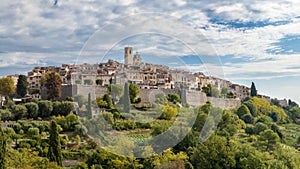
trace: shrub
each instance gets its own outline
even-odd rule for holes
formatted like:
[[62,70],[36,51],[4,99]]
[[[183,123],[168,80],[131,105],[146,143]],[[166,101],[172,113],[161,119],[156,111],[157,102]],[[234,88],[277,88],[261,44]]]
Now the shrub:
[[251,124],[253,124],[254,120],[254,118],[250,115],[252,114],[244,114],[241,119],[246,123]]
[[177,116],[178,112],[177,108],[176,108],[172,106],[167,105],[164,110],[160,118],[162,119],[169,120],[176,116]]
[[0,109],[0,116],[2,121],[7,121],[12,120],[12,113],[7,109]]
[[45,100],[40,101],[38,102],[39,112],[39,116],[42,117],[48,117],[50,116],[53,109],[53,105],[52,102]]
[[12,112],[14,115],[15,120],[17,120],[27,117],[27,108],[25,106],[21,105],[14,105],[12,108]]
[[40,131],[39,130],[39,129],[35,127],[33,128],[29,128],[27,132],[28,135],[31,136],[38,136]]
[[28,102],[30,103],[26,103],[25,106],[27,108],[28,118],[32,118],[37,119],[38,115],[39,115],[38,112],[39,114],[39,109],[38,104],[33,102]]

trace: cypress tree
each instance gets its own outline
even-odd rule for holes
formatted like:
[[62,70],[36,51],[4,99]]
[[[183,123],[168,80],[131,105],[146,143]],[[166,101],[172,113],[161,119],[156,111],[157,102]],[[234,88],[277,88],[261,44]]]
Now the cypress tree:
[[19,75],[17,85],[17,94],[21,97],[23,97],[27,94],[27,90],[28,86],[27,77],[24,75]]
[[88,102],[87,109],[88,115],[86,115],[90,118],[92,118],[92,113],[91,100],[91,95],[89,92],[88,97]]
[[47,156],[50,161],[55,162],[60,166],[62,166],[62,156],[60,140],[59,133],[59,129],[57,123],[55,121],[51,121],[50,127],[50,131],[49,146],[48,152]]
[[252,82],[251,87],[251,97],[257,96],[257,92],[254,82]]
[[6,163],[5,159],[6,153],[6,141],[3,130],[2,131],[1,121],[0,123],[0,169],[6,169]]
[[129,91],[129,87],[128,83],[125,83],[124,90],[123,103],[124,107],[124,111],[127,113],[131,112],[130,111],[130,102]]

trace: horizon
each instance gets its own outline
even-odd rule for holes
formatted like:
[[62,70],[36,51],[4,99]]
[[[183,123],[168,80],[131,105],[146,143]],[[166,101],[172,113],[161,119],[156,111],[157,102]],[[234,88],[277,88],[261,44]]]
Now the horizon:
[[[58,66],[83,60],[92,61],[103,56],[95,53],[84,52],[85,46],[95,33],[118,19],[143,13],[152,12],[170,16],[179,20],[206,38],[213,50],[206,50],[204,46],[199,60],[188,47],[184,46],[182,42],[175,38],[161,34],[138,35],[126,37],[113,46],[109,40],[118,37],[118,32],[130,23],[126,20],[119,22],[109,29],[109,36],[95,37],[97,46],[97,52],[107,52],[104,57],[115,58],[123,57],[122,46],[130,45],[142,55],[143,61],[175,67],[179,63],[184,67],[195,72],[204,72],[203,65],[210,65],[201,61],[211,57],[219,57],[218,69],[222,69],[226,80],[249,87],[253,80],[259,93],[280,99],[286,98],[300,103],[299,91],[297,87],[300,83],[300,51],[298,47],[300,43],[300,21],[299,8],[300,2],[294,2],[289,0],[279,1],[242,1],[238,2],[232,1],[203,1],[199,2],[185,1],[170,1],[167,5],[157,2],[137,1],[121,1],[117,3],[107,1],[99,2],[73,2],[69,0],[63,1],[55,1],[55,4],[50,1],[37,1],[32,3],[24,2],[14,2],[6,0],[0,5],[2,10],[0,32],[0,76],[18,74],[25,74],[36,66]],[[168,30],[168,25],[151,19],[144,25],[139,25],[139,29],[146,32],[149,25],[159,25],[160,29],[165,30],[185,33],[186,40],[194,38],[189,36],[194,34],[187,32],[186,27],[174,26],[175,30]],[[200,40],[192,47],[204,45]],[[128,35],[132,35],[133,30],[127,30]],[[88,46],[91,50],[93,46]],[[170,59],[174,60],[173,64]]]

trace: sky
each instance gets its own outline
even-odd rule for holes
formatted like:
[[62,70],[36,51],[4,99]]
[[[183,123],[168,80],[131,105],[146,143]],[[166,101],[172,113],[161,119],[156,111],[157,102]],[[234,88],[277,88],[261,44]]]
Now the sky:
[[250,86],[253,80],[259,93],[269,95],[281,99],[285,98],[294,100],[300,103],[300,93],[298,89],[300,81],[300,1],[290,0],[204,0],[200,1],[190,0],[170,0],[166,1],[156,0],[149,1],[143,0],[82,0],[78,1],[64,0],[25,0],[19,1],[1,0],[0,7],[0,76],[15,74],[25,74],[35,66],[60,65],[64,63],[69,64],[82,63],[80,62],[95,63],[109,59],[123,61],[123,47],[131,46],[142,55],[143,61],[153,63],[162,64],[195,72],[202,71],[209,75],[218,76],[239,84]]

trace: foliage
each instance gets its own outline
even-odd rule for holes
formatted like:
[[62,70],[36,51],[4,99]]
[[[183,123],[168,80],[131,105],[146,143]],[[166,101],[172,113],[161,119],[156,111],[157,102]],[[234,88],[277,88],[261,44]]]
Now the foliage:
[[202,87],[202,91],[205,93],[206,93],[207,96],[212,97],[218,97],[220,96],[220,92],[217,87],[214,86],[210,84],[209,84],[206,86]]
[[135,103],[138,95],[139,95],[139,91],[140,93],[139,89],[135,84],[131,83],[129,85],[129,95],[131,103]]
[[178,115],[178,111],[176,107],[171,106],[167,105],[164,109],[164,110],[160,117],[161,119],[170,120],[174,117],[176,117]]
[[66,116],[68,115],[75,110],[75,107],[73,103],[68,101],[57,101],[53,102],[53,109],[51,114],[56,116],[59,115]]
[[9,109],[0,109],[0,115],[1,119],[0,120],[5,121],[6,121],[12,120],[12,114]]
[[5,78],[0,78],[0,95],[7,95],[14,94],[15,92],[15,87],[13,79],[10,77],[3,77]]
[[6,145],[6,139],[3,131],[2,128],[1,121],[0,124],[0,169],[6,169],[6,158],[5,160],[7,148]]
[[174,93],[170,93],[170,95],[169,93],[167,97],[168,101],[175,103],[173,104],[175,104],[179,102],[180,102],[180,96],[178,94]]
[[50,161],[55,162],[60,166],[62,166],[62,157],[61,146],[59,134],[59,131],[57,123],[55,121],[51,121],[50,130],[49,147],[49,148],[47,156]]
[[28,86],[27,77],[24,75],[19,75],[17,84],[17,88],[16,90],[17,94],[21,97],[23,97],[27,94]]
[[280,139],[278,135],[273,131],[269,129],[266,130],[259,134],[260,138],[259,136],[259,146],[260,146],[259,148],[266,151],[273,150],[275,150],[278,145],[278,143]]
[[60,97],[61,97],[61,90],[62,80],[59,74],[55,72],[51,72],[49,71],[43,76],[41,82],[42,86],[46,87],[47,91],[47,98],[51,100],[54,100]]
[[27,108],[28,118],[32,118],[37,119],[39,114],[39,109],[38,104],[33,102],[28,102],[30,103],[26,103],[25,106]]
[[14,114],[14,118],[15,120],[19,120],[23,118],[27,117],[27,108],[25,106],[21,105],[14,105],[12,108],[12,113]]
[[63,131],[73,131],[75,130],[75,126],[81,123],[79,123],[79,119],[76,115],[72,114],[70,114],[66,116],[54,116],[52,117],[53,121],[54,121],[62,127]]
[[252,82],[251,87],[251,93],[250,94],[252,97],[257,96],[257,92],[254,82]]
[[242,107],[241,105],[237,111],[237,115],[240,117],[238,118],[242,118],[242,116],[247,114],[251,114],[250,111],[247,106],[243,104]]
[[122,98],[121,99],[121,103],[123,104],[124,108],[124,112],[129,113],[130,111],[130,98],[129,87],[128,83],[125,83],[124,90],[124,94]]
[[92,118],[92,108],[91,97],[91,93],[89,93],[88,96],[87,110],[87,117]]
[[39,112],[39,116],[42,117],[47,117],[51,116],[51,112],[53,111],[53,103],[50,101],[44,100],[42,100],[38,102]]
[[11,168],[24,168],[29,169],[33,168],[52,169],[62,169],[62,167],[58,166],[56,163],[52,162],[51,162],[46,158],[45,158],[38,156],[38,152],[29,150],[27,149],[21,149],[17,150],[9,149],[8,153],[7,154],[7,166],[9,166]]
[[202,144],[200,144],[192,150],[191,161],[195,168],[219,169],[222,168],[234,168],[236,164],[235,157],[235,153],[237,148],[236,145],[237,143],[233,141],[229,140],[228,140],[224,137],[213,135],[206,141]]
[[31,128],[29,128],[27,133],[30,137],[34,136],[38,136],[39,134],[39,129],[35,127]]

